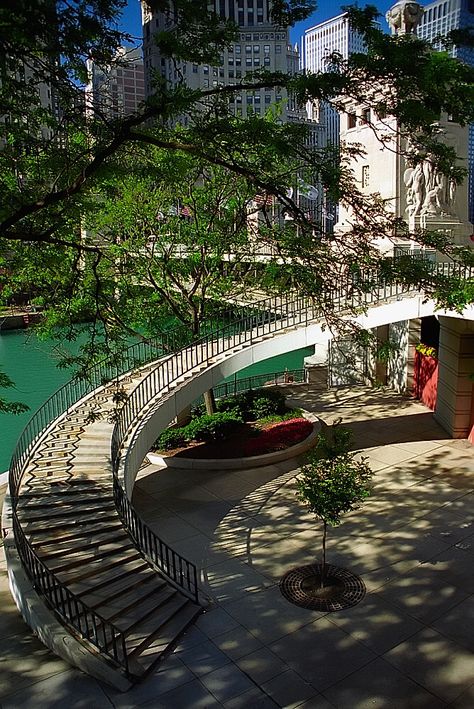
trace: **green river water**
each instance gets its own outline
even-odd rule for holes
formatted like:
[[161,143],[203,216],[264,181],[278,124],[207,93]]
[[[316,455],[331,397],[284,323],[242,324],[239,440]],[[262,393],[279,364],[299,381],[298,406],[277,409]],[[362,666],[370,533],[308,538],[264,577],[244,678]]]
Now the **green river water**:
[[[57,368],[57,343],[39,341],[31,331],[22,330],[0,332],[0,368],[16,383],[16,388],[6,392],[7,398],[27,403],[31,411],[18,416],[0,414],[0,473],[7,470],[16,441],[33,413],[39,408],[54,391],[67,382],[71,375],[68,371]],[[305,357],[313,353],[312,346],[268,359],[241,370],[238,377],[246,377],[257,374],[301,368]]]

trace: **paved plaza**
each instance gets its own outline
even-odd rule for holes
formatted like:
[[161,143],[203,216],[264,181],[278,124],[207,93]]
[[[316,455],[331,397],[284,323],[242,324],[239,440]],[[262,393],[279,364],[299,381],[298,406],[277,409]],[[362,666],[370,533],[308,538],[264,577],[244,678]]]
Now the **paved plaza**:
[[287,707],[360,709],[412,707],[470,709],[474,706],[474,520],[473,509],[474,465],[473,448],[464,441],[450,440],[424,406],[388,391],[359,388],[316,392],[307,384],[291,389],[291,401],[330,423],[339,418],[354,431],[354,447],[367,457],[375,474],[373,495],[362,508],[346,516],[341,526],[328,533],[328,561],[360,575],[368,592],[356,607],[327,614],[298,607],[283,599],[278,584],[283,574],[292,567],[313,563],[319,551],[320,526],[295,497],[294,477],[300,464],[295,460],[261,468],[237,471],[161,469],[152,465],[141,470],[133,501],[147,523],[169,544],[198,565],[207,607],[173,652],[144,682],[123,695],[74,669],[50,653],[29,633],[8,593],[4,558],[0,565],[0,709],[67,707],[169,707],[174,709]]

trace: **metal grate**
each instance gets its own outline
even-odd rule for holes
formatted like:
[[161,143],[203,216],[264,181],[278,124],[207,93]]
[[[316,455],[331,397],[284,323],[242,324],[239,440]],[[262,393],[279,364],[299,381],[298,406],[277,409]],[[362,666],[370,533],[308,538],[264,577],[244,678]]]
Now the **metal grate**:
[[281,594],[293,604],[309,609],[330,612],[341,610],[356,605],[364,598],[366,591],[363,581],[356,575],[343,568],[330,565],[326,565],[325,593],[319,589],[319,583],[321,576],[321,564],[315,564],[295,568],[286,573],[279,583]]

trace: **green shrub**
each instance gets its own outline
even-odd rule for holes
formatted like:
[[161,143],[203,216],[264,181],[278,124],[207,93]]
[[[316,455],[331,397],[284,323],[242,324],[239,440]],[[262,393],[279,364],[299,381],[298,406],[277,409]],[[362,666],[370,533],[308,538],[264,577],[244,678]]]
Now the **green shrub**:
[[207,441],[213,441],[224,438],[230,434],[234,430],[236,426],[242,423],[242,418],[229,412],[220,412],[212,415],[204,415],[191,421],[185,429],[185,433],[187,440]]
[[[220,413],[229,413],[245,421],[251,421],[274,415],[283,414],[287,412],[285,405],[285,395],[280,391],[275,389],[259,388],[254,390],[251,389],[240,393],[236,395],[231,395],[220,398],[216,402],[216,411]],[[192,413],[192,419],[201,418],[205,413],[205,408],[202,404],[193,408]]]
[[186,442],[185,428],[169,428],[162,432],[156,441],[153,449],[162,450],[168,450],[183,446]]
[[267,392],[262,392],[262,390],[256,390],[255,395],[250,406],[250,414],[252,419],[256,420],[276,414],[282,414],[286,411],[285,402],[285,397],[282,392],[275,390],[271,390]]

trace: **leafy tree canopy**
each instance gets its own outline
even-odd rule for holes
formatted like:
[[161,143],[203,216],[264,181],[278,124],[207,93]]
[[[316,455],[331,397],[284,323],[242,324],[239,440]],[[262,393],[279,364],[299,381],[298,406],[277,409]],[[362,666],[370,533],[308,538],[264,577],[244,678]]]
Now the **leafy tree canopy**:
[[[382,260],[373,239],[406,231],[406,224],[390,215],[377,195],[362,195],[349,168],[350,157],[363,154],[363,147],[309,147],[306,123],[281,125],[278,106],[244,119],[234,113],[234,99],[243,92],[277,87],[284,101],[293,96],[300,106],[309,101],[326,101],[346,111],[346,100],[359,101],[397,119],[401,143],[409,136],[420,161],[428,151],[441,170],[457,181],[464,177],[453,150],[442,143],[435,124],[444,112],[463,125],[474,120],[474,70],[443,53],[432,53],[422,39],[386,36],[375,27],[375,8],[348,8],[350,21],[364,36],[368,51],[345,60],[334,53],[329,73],[292,75],[262,70],[249,72],[232,85],[190,90],[184,76],[174,85],[155,75],[153,93],[138,113],[120,119],[107,117],[99,109],[84,112],[81,99],[88,57],[105,67],[122,62],[115,49],[127,38],[116,29],[124,0],[62,1],[45,0],[32,4],[17,0],[0,8],[0,94],[2,121],[0,125],[0,273],[1,297],[6,303],[25,295],[49,307],[49,326],[100,320],[116,338],[118,332],[151,334],[166,313],[190,324],[195,332],[205,315],[206,303],[259,286],[272,293],[294,286],[316,300],[331,320],[337,320],[331,289],[343,279],[354,294],[372,291],[381,276],[418,284],[453,308],[472,300],[472,289],[459,278],[435,277],[426,265]],[[205,0],[149,0],[148,5],[173,21],[158,28],[155,40],[162,54],[180,62],[219,64],[222,50],[236,37],[237,26],[221,20]],[[299,179],[320,183],[329,203],[344,200],[358,217],[350,237],[334,237],[294,197]],[[273,21],[284,28],[310,14],[315,4],[304,0],[273,1]],[[473,263],[471,250],[453,246],[445,235],[420,232],[406,236],[433,247],[464,263]],[[259,209],[259,245],[267,247],[270,256],[251,272],[249,254],[253,236],[243,216]],[[39,101],[39,81],[51,90],[51,102]],[[171,212],[186,207],[190,216]]]

